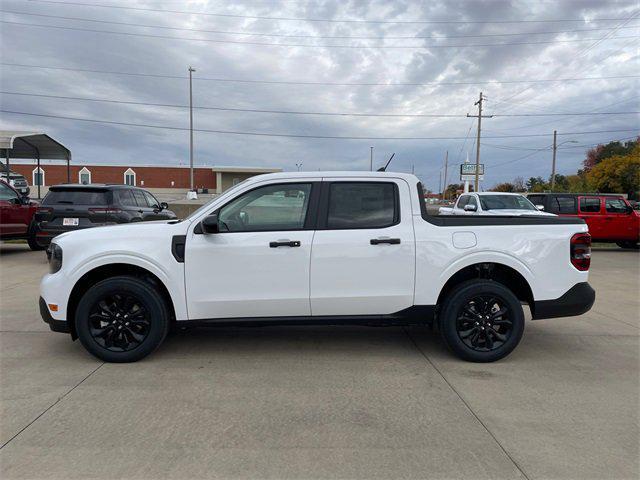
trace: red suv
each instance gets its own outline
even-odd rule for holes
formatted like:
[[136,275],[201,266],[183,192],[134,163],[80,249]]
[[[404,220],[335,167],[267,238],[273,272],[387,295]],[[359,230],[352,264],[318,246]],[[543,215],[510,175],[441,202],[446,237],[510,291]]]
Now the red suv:
[[40,250],[44,248],[39,246],[35,240],[35,223],[33,220],[34,215],[38,206],[36,202],[31,202],[28,197],[23,197],[12,187],[3,181],[0,181],[0,240],[17,239],[26,239],[29,245],[32,250]]
[[640,212],[636,211],[622,195],[556,193],[540,194],[527,194],[528,199],[537,206],[544,206],[544,211],[563,216],[572,216],[582,218],[587,224],[593,241],[614,243],[623,248],[633,248],[638,249],[640,245]]

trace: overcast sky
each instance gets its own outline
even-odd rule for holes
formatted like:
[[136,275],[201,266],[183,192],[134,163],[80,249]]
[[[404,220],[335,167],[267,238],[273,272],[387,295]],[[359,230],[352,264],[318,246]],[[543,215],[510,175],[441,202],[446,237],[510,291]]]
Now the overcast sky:
[[[301,161],[303,170],[369,170],[369,146],[374,146],[374,167],[380,166],[395,151],[391,170],[412,171],[435,191],[447,149],[451,165],[458,165],[467,154],[475,161],[476,119],[465,118],[467,113],[477,114],[476,102],[481,89],[486,96],[486,115],[582,112],[635,112],[640,110],[640,93],[639,76],[640,4],[636,1],[480,1],[319,1],[293,0],[273,1],[83,0],[38,1],[2,0],[1,48],[1,90],[6,92],[181,105],[188,105],[187,65],[194,66],[194,105],[199,107],[332,113],[461,115],[455,118],[300,115],[195,109],[194,128],[208,130],[344,137],[459,137],[454,139],[376,140],[290,138],[195,132],[195,163],[201,165],[271,166],[293,171]],[[72,149],[74,163],[151,164],[189,164],[188,113],[186,108],[99,102],[3,94],[0,98],[3,110],[98,120],[177,127],[176,131],[2,113],[2,129],[44,130]],[[552,156],[548,148],[555,128],[563,145],[558,154],[558,173],[575,173],[589,144],[633,137],[640,127],[638,115],[591,115],[558,117],[498,117],[483,119],[482,162],[486,164],[488,186],[519,176],[549,176]],[[341,85],[223,82],[211,79],[348,84]],[[73,71],[82,69],[178,77],[172,78]],[[67,68],[62,70],[15,66],[6,63]],[[628,77],[591,80],[558,81],[586,77]],[[449,169],[449,182],[457,181],[457,166]],[[633,130],[582,135],[577,132]],[[509,135],[547,135],[541,136],[496,138]],[[532,80],[559,80],[552,82],[518,83]]]

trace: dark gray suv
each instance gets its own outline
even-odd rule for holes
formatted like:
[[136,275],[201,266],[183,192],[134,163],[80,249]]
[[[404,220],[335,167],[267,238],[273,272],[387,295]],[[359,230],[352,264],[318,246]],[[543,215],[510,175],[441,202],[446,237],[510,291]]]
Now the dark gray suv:
[[160,202],[150,193],[143,189],[125,185],[113,185],[93,184],[89,185],[66,184],[51,187],[35,214],[36,230],[36,240],[39,245],[46,246],[50,243],[52,238],[64,232],[99,226],[143,221],[166,220],[176,219],[175,213],[168,209],[168,205],[164,202]]

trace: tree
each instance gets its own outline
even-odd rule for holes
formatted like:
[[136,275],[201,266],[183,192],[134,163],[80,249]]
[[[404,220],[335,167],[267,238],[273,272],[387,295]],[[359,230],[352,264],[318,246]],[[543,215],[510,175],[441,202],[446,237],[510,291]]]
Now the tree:
[[623,155],[615,155],[603,160],[598,163],[586,173],[586,179],[589,185],[595,190],[600,192],[615,193],[625,193],[634,198],[640,188],[640,143],[635,142],[633,150]]
[[516,177],[513,181],[514,191],[517,192],[523,192],[527,189],[526,188],[525,182],[523,177]]
[[444,198],[451,199],[455,197],[458,191],[459,191],[464,189],[464,184],[449,184],[446,188],[443,193]]
[[516,191],[513,183],[507,182],[497,184],[489,191],[500,192],[514,192]]
[[542,192],[549,189],[550,185],[541,177],[539,176],[537,177],[530,177],[526,182],[526,187],[529,192]]
[[605,159],[615,156],[623,156],[632,152],[634,148],[640,143],[640,137],[637,139],[628,141],[624,143],[617,141],[610,142],[605,145],[599,145],[587,151],[586,159],[583,161],[584,171],[587,172]]

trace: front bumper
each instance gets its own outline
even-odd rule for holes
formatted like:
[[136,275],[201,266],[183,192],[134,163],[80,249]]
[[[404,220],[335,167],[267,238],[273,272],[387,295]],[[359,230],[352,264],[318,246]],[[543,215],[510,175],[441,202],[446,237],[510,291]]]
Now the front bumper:
[[532,319],[540,319],[562,317],[575,316],[583,314],[590,310],[595,301],[595,290],[590,286],[588,282],[583,282],[575,285],[560,297],[554,300],[534,301],[532,312]]
[[52,317],[45,301],[41,296],[39,299],[39,306],[40,314],[44,322],[48,324],[51,330],[55,332],[66,333],[72,333],[67,321],[63,320],[57,320]]

